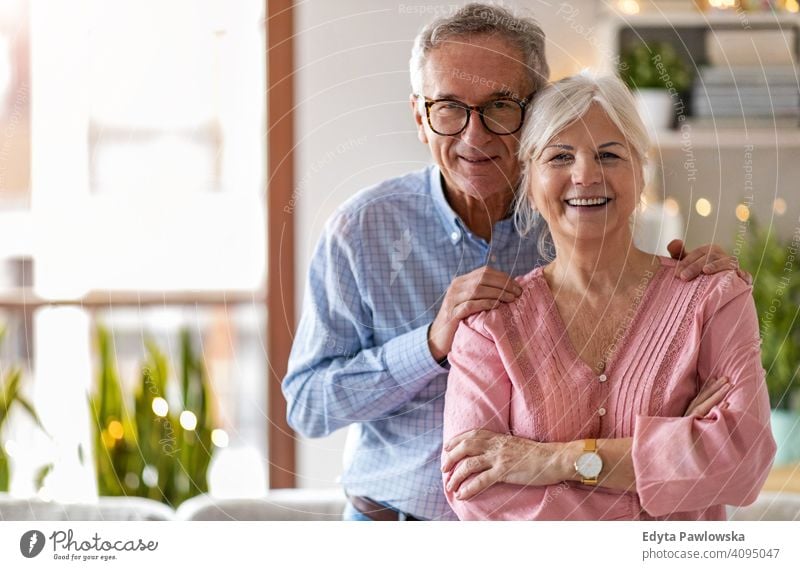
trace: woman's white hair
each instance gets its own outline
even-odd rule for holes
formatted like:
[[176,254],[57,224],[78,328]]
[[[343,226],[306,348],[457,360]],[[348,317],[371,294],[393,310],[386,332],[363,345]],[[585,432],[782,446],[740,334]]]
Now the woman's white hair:
[[552,259],[552,244],[549,230],[534,207],[528,192],[531,176],[532,162],[539,159],[544,149],[556,135],[585,115],[592,104],[598,104],[617,128],[622,132],[630,149],[637,157],[642,168],[639,175],[643,181],[647,153],[650,146],[650,137],[638,112],[636,103],[630,91],[616,75],[600,75],[584,70],[578,74],[558,81],[546,87],[536,94],[522,130],[519,153],[521,168],[521,182],[515,198],[514,210],[516,227],[522,236],[534,230],[538,231],[538,245],[540,254],[546,259]]

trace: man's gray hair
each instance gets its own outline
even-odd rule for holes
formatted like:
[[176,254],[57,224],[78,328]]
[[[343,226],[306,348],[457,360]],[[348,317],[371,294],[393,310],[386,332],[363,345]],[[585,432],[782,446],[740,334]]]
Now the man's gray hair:
[[533,206],[529,191],[532,174],[532,162],[538,160],[556,135],[582,118],[593,104],[599,105],[618,129],[623,133],[628,148],[638,159],[641,167],[638,177],[643,184],[648,152],[651,142],[646,128],[639,114],[633,94],[616,75],[598,74],[585,70],[575,75],[562,79],[546,87],[535,96],[524,125],[520,139],[519,157],[522,169],[521,182],[515,197],[514,209],[516,226],[521,235],[534,231],[538,237],[539,254],[546,260],[551,260],[553,251],[550,233],[547,225]]
[[[482,3],[471,3],[462,7],[450,15],[438,17],[423,28],[415,39],[410,62],[411,83],[414,94],[421,95],[423,88],[423,75],[428,56],[431,51],[451,40],[484,35],[500,37],[506,40],[520,51],[534,92],[547,83],[549,76],[549,69],[545,56],[545,35],[541,28],[533,18],[521,16],[502,6]],[[522,98],[529,94],[516,94]]]

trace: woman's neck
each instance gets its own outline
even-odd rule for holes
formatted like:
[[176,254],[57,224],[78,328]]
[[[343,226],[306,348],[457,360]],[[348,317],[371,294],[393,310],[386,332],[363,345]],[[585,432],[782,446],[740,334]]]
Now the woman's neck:
[[585,295],[599,294],[605,298],[615,291],[624,291],[631,285],[637,284],[645,273],[659,263],[656,256],[643,252],[634,246],[631,231],[623,230],[617,235],[607,235],[600,239],[586,240],[575,240],[554,236],[553,240],[557,254],[555,260],[544,269],[546,278],[553,289]]

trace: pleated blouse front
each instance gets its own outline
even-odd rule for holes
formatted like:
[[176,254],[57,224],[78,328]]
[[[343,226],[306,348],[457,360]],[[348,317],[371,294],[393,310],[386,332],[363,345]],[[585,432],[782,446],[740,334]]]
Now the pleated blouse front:
[[[519,299],[462,322],[449,358],[451,366],[445,405],[444,441],[471,429],[482,428],[544,442],[565,442],[588,438],[634,438],[633,453],[637,493],[626,493],[569,482],[547,487],[525,487],[499,483],[470,501],[460,501],[448,492],[448,499],[460,518],[475,519],[703,519],[725,519],[724,504],[744,504],[754,500],[770,467],[775,445],[769,429],[769,408],[760,359],[757,318],[749,287],[731,271],[684,282],[674,276],[674,261],[661,257],[661,265],[634,293],[629,309],[603,358],[604,370],[599,375],[578,357],[540,267],[519,280],[524,290]],[[726,375],[733,385],[725,401],[704,418],[686,418],[682,415],[705,381]]]

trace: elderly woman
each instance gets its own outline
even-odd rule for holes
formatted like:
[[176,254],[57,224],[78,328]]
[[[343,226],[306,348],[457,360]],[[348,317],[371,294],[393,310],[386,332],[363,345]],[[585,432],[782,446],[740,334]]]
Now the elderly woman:
[[724,520],[726,504],[745,505],[755,500],[771,466],[775,448],[769,425],[769,406],[760,359],[758,324],[749,286],[731,270],[685,282],[675,277],[673,260],[644,253],[633,244],[631,221],[643,188],[643,165],[648,146],[647,134],[628,90],[614,77],[595,78],[583,74],[557,82],[538,95],[523,134],[520,151],[525,172],[515,211],[523,232],[541,224],[540,249],[556,253],[551,263],[517,279],[524,292],[516,299],[462,322],[454,340],[445,404],[443,471],[448,501],[461,519],[555,520],[568,519],[641,519]]

